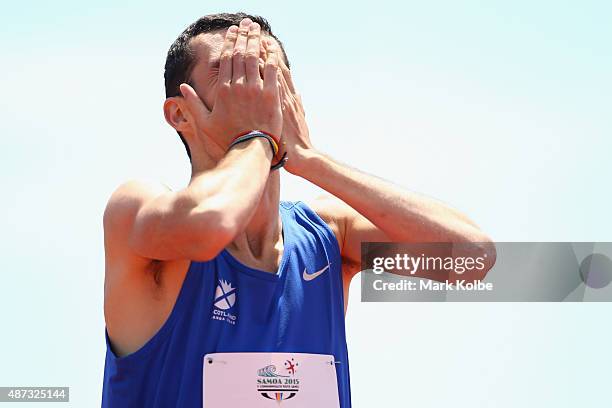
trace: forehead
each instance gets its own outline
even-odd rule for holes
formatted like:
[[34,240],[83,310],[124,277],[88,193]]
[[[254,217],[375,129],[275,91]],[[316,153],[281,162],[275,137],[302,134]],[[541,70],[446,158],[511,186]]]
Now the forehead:
[[[226,29],[201,34],[192,39],[190,45],[198,65],[214,66],[219,64],[218,63],[227,30]],[[272,37],[264,33],[264,37],[272,40],[278,48],[279,46],[278,42]]]

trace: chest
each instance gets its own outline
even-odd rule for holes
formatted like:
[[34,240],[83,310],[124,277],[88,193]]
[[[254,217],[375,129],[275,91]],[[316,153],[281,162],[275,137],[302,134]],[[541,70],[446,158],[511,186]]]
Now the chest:
[[276,275],[249,268],[227,256],[207,270],[203,283],[198,320],[206,325],[207,339],[215,338],[216,345],[223,347],[225,351],[251,349],[281,348],[285,347],[322,352],[329,349],[330,343],[338,331],[344,332],[344,288],[341,276],[341,265],[336,265],[324,256],[305,261],[297,258],[288,260]]

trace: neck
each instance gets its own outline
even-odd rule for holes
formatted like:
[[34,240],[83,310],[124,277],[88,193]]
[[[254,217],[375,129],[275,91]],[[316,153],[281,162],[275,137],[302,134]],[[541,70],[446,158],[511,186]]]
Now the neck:
[[[281,233],[282,229],[279,213],[280,189],[280,171],[273,171],[268,178],[260,201],[249,223],[233,240],[226,249],[234,256],[242,262],[250,266],[263,270],[272,271],[276,270],[282,254],[283,242]],[[204,148],[191,149],[192,153],[192,177],[214,168],[219,162],[212,157],[215,153],[222,157],[222,153],[218,147],[209,145]]]
[[[283,246],[281,233],[282,229],[279,213],[280,187],[280,176],[279,171],[272,171],[267,179],[262,196],[256,209],[248,224],[235,238],[226,249],[242,262],[256,268],[272,271],[276,270],[281,257]],[[192,178],[197,175],[213,169],[224,156],[224,153],[220,147],[206,138],[190,138],[190,144],[192,168]]]
[[247,259],[265,262],[279,254],[279,245],[282,250],[282,240],[281,236],[282,226],[280,220],[279,210],[280,190],[280,177],[278,171],[271,173],[268,179],[259,203],[249,223],[242,232],[237,235],[232,243],[231,242],[227,249]]
[[192,137],[190,143],[189,143],[191,155],[191,176],[192,178],[206,171],[212,170],[219,162],[224,155],[220,148],[216,144],[210,143],[205,143],[198,141],[194,141]]

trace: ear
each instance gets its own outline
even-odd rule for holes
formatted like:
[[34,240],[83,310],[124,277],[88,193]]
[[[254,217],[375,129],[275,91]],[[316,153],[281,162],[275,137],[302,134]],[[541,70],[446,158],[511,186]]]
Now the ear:
[[180,132],[183,132],[192,128],[191,123],[191,118],[186,108],[184,99],[181,97],[170,97],[165,100],[163,107],[166,122],[176,130]]

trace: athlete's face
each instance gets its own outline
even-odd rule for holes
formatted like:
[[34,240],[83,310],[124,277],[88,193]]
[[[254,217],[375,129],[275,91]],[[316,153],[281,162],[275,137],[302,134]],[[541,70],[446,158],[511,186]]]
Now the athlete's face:
[[[219,70],[219,60],[225,36],[227,30],[221,30],[219,31],[202,34],[193,39],[191,43],[192,50],[194,51],[196,62],[192,70],[190,81],[196,92],[203,100],[208,109],[212,110],[216,96]],[[270,36],[264,36],[275,42],[278,48],[278,42]],[[263,60],[259,62],[262,64]]]

